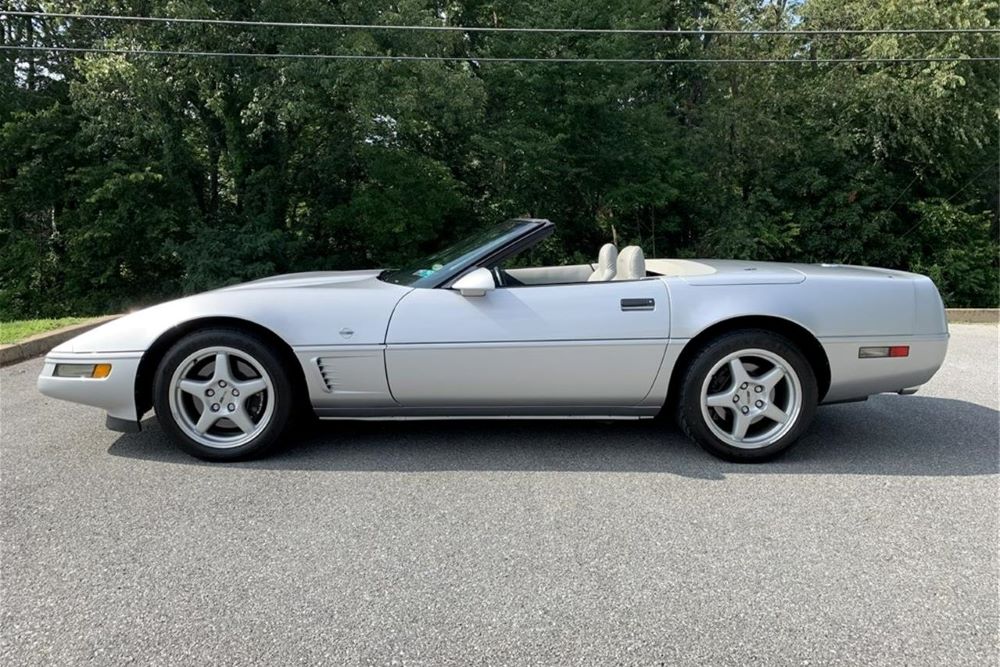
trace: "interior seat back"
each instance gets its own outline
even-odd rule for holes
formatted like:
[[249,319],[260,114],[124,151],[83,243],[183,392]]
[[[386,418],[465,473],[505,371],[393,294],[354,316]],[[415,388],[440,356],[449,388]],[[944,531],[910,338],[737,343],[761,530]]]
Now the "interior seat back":
[[615,278],[617,270],[619,256],[617,248],[614,244],[608,243],[602,246],[599,252],[597,269],[588,277],[588,282],[599,281],[609,281]]
[[617,263],[615,280],[632,280],[644,278],[646,277],[645,261],[642,249],[638,246],[628,246],[622,250],[617,259]]

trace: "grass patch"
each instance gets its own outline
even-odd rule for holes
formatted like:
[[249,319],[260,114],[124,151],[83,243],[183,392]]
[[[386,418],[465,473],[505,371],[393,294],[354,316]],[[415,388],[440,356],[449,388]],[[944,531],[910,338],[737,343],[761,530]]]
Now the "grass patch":
[[46,319],[26,320],[0,323],[0,344],[9,344],[16,343],[37,334],[71,325],[83,323],[95,319],[87,317],[65,317],[67,318]]

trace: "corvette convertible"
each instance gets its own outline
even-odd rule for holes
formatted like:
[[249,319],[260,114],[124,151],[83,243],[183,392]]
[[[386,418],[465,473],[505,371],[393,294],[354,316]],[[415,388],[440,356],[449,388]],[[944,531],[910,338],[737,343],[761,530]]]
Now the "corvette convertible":
[[900,271],[852,266],[716,260],[646,259],[640,246],[601,246],[594,263],[533,267],[524,253],[555,231],[552,221],[517,218],[483,230],[434,255],[393,269],[302,273],[272,277],[183,298],[134,312],[81,335],[50,351],[37,384],[43,395],[104,408],[109,429],[135,431],[151,408],[165,431],[184,451],[206,460],[227,461],[257,457],[275,449],[294,425],[310,419],[557,418],[644,419],[670,414],[689,437],[713,454],[732,461],[763,461],[785,450],[807,430],[818,405],[863,400],[875,393],[910,394],[934,375],[945,357],[949,334],[942,300],[930,278]]

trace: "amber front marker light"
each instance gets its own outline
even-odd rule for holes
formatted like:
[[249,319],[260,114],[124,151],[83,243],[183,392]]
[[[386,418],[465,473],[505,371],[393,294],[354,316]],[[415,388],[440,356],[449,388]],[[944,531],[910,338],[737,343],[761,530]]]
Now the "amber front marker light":
[[53,375],[57,377],[76,378],[89,378],[102,379],[109,376],[112,368],[111,364],[57,364],[54,370]]
[[908,357],[909,353],[909,346],[882,346],[878,347],[860,347],[858,357],[862,359],[869,358],[890,358]]

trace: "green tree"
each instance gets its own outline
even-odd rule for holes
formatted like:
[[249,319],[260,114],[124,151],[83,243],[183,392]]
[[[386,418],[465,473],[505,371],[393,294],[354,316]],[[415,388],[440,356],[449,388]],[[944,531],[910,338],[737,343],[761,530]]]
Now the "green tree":
[[[825,64],[823,58],[967,57],[997,54],[994,35],[671,36],[368,31],[4,17],[0,21],[3,44],[269,53],[412,54],[457,57],[457,61],[404,62],[0,52],[0,318],[105,312],[281,271],[391,265],[445,243],[474,227],[515,215],[549,217],[559,231],[535,253],[534,261],[584,261],[606,240],[642,244],[649,255],[754,257],[760,259],[851,262],[923,271],[933,275],[950,306],[998,304],[997,63]],[[11,8],[263,21],[501,26],[774,29],[798,28],[979,27],[995,25],[996,1],[733,0],[621,0],[600,6],[557,0],[549,3],[403,0],[392,5],[318,0],[143,0],[15,1]],[[509,56],[605,58],[798,58],[794,64],[597,64],[491,63],[480,58]]]

